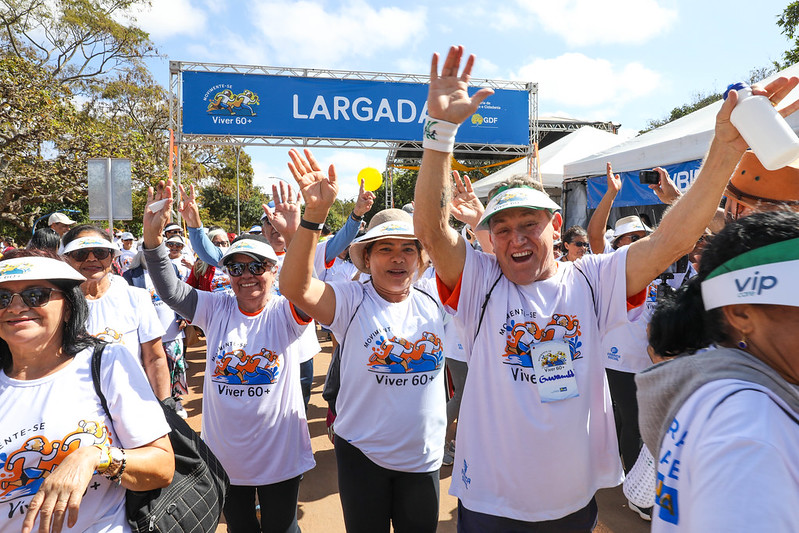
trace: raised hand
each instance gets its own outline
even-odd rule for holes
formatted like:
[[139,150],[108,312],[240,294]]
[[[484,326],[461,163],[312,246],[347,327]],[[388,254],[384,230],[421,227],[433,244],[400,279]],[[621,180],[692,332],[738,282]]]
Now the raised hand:
[[[715,134],[717,139],[728,144],[733,148],[742,152],[747,149],[748,145],[731,122],[730,117],[732,111],[737,104],[738,96],[737,91],[730,91],[726,99],[723,103],[716,117]],[[753,94],[766,96],[776,107],[799,83],[799,77],[780,77],[762,88],[755,85],[751,87]],[[799,110],[799,99],[783,107],[779,111],[784,118]]]
[[362,180],[360,184],[358,197],[355,205],[353,209],[353,212],[356,216],[361,217],[367,213],[372,207],[376,196],[373,192],[364,190],[364,184],[365,180]]
[[300,207],[299,203],[300,197],[299,193],[295,196],[289,185],[280,180],[279,186],[272,185],[273,199],[275,206],[274,210],[270,210],[268,206],[263,205],[264,211],[270,224],[285,238],[292,236],[299,225],[300,219]]
[[181,199],[178,210],[186,221],[187,227],[198,228],[202,226],[197,200],[195,187],[192,183],[188,194],[182,185],[179,186]]
[[330,164],[327,176],[323,173],[319,164],[309,149],[304,150],[305,158],[303,158],[297,150],[291,149],[289,153],[291,160],[287,165],[297,183],[306,205],[306,212],[315,214],[326,213],[335,201],[338,193],[338,185],[334,165]]
[[454,186],[453,197],[450,204],[451,208],[451,213],[454,218],[475,228],[482,217],[484,211],[484,207],[482,203],[474,192],[471,181],[466,174],[462,179],[457,171],[453,171],[453,176]]
[[654,170],[658,172],[660,178],[658,184],[650,184],[649,187],[664,204],[669,205],[673,204],[682,194],[670,177],[667,171],[660,167],[656,167]]
[[438,53],[434,54],[431,63],[430,81],[427,104],[429,108],[427,112],[430,117],[457,124],[461,123],[474,113],[482,101],[493,93],[493,89],[483,87],[470,97],[468,93],[468,84],[475,59],[474,55],[469,56],[461,74],[458,74],[460,64],[464,51],[462,46],[454,46],[450,48],[439,76],[438,71]]
[[606,166],[607,182],[608,192],[612,191],[613,193],[617,193],[621,190],[622,184],[622,180],[618,174],[614,174],[611,163],[607,161]]
[[143,220],[143,230],[144,244],[146,248],[154,248],[161,244],[164,228],[170,219],[171,209],[173,201],[173,183],[171,179],[166,182],[160,181],[154,190],[152,186],[148,188],[146,205],[145,206]]

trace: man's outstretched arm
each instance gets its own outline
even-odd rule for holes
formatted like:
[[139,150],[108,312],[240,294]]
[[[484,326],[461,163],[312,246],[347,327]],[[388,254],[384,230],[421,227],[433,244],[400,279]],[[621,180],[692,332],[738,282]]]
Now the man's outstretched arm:
[[458,75],[463,54],[463,46],[451,47],[439,77],[438,68],[438,54],[434,54],[431,64],[430,84],[428,95],[428,119],[425,125],[425,147],[415,190],[414,205],[414,230],[430,257],[439,279],[450,289],[454,288],[461,276],[465,260],[465,244],[456,231],[449,226],[450,202],[450,160],[452,156],[452,146],[444,146],[451,137],[448,132],[461,123],[475,112],[480,102],[494,92],[490,89],[481,89],[470,98],[468,91],[468,83],[474,60],[474,55],[468,57],[462,73]]

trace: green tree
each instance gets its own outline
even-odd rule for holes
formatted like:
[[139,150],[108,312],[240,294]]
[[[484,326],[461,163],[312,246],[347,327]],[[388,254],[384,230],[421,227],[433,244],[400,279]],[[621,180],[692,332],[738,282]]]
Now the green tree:
[[[723,93],[715,92],[693,94],[692,102],[673,108],[667,117],[660,119],[652,119],[647,122],[647,127],[638,133],[641,134],[676,120],[717,101],[723,98]],[[753,84],[773,74],[776,70],[774,66],[753,68],[747,75],[742,78],[746,83]]]
[[[19,232],[28,232],[34,220],[49,210],[79,206],[86,215],[86,159],[92,157],[126,157],[131,159],[135,183],[134,204],[143,207],[144,187],[163,177],[165,115],[143,106],[143,102],[160,102],[161,108],[165,105],[163,96],[147,96],[143,92],[160,90],[143,67],[141,59],[155,52],[146,34],[134,26],[120,22],[123,11],[139,1],[128,0],[4,0],[0,14],[0,178],[0,222],[4,231],[11,226]],[[123,97],[123,83],[131,97]],[[136,101],[135,109],[122,104]],[[160,130],[151,126],[161,122]],[[77,95],[83,103],[77,107]]]
[[781,33],[792,41],[793,47],[783,53],[783,64],[775,63],[776,68],[785,68],[799,62],[799,33],[796,32],[799,25],[799,1],[793,1],[787,5],[777,20],[777,24],[781,29]]

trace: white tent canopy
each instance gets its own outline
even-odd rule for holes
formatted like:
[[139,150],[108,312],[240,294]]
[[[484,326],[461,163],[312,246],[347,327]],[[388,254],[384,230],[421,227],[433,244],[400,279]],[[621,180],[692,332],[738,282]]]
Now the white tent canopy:
[[[621,140],[620,136],[589,126],[585,126],[539,150],[540,168],[544,186],[548,188],[560,188],[563,178],[564,164],[577,159],[597,152],[618,144]],[[527,159],[522,159],[476,182],[474,186],[475,193],[481,198],[485,198],[494,186],[516,174],[527,174]]]
[[[627,172],[674,164],[701,159],[705,156],[712,138],[715,125],[715,117],[722,104],[721,99],[674,121],[601,152],[579,160],[574,160],[564,165],[564,179],[604,175],[607,161],[611,163],[615,172]],[[799,75],[799,63],[763,80],[759,84],[763,86],[780,76],[792,76]],[[799,98],[799,88],[793,91],[783,100],[780,107]],[[799,112],[788,118],[788,122],[794,130],[799,129]]]

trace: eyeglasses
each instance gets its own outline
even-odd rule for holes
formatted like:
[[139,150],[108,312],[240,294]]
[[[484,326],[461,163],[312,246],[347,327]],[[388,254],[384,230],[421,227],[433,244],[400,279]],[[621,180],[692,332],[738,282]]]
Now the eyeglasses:
[[83,249],[75,250],[68,253],[67,255],[77,261],[81,262],[85,261],[90,253],[98,260],[102,261],[108,258],[113,252],[107,248],[85,248]]
[[224,246],[228,246],[230,245],[229,241],[212,241],[212,244],[215,246],[219,247]]
[[14,296],[19,295],[25,305],[31,308],[45,306],[50,300],[52,292],[64,292],[57,289],[42,287],[33,287],[15,293],[10,291],[0,290],[0,309],[6,309],[11,303]]
[[235,262],[229,263],[225,265],[228,273],[230,276],[237,277],[242,276],[246,267],[252,275],[261,275],[268,269],[268,264],[262,262],[254,261],[249,263]]
[[640,240],[642,237],[643,236],[635,235],[631,235],[629,238],[631,243]]
[[166,245],[168,248],[177,249],[181,249],[185,246],[183,244],[175,243],[166,243]]
[[573,244],[575,246],[582,248],[587,248],[589,247],[589,243],[588,242],[576,241],[569,244]]

